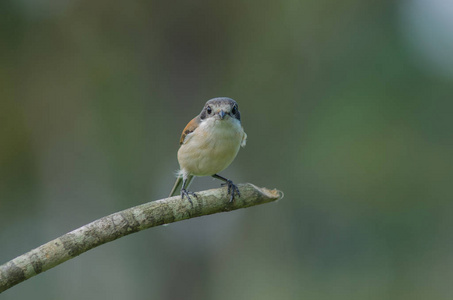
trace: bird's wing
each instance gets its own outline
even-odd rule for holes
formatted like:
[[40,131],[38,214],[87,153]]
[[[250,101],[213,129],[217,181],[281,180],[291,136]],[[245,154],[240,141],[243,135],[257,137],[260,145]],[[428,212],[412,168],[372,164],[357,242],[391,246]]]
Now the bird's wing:
[[245,147],[247,138],[247,135],[244,131],[243,133],[243,137],[241,143],[241,147]]
[[191,133],[197,129],[200,123],[200,119],[198,115],[197,117],[193,118],[186,126],[183,131],[180,140],[180,145],[182,145],[185,141],[187,136]]

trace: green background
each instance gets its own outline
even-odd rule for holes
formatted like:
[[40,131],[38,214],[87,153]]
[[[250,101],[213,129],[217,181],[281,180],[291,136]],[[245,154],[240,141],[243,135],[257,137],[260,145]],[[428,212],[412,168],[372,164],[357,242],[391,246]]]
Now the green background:
[[[285,191],[285,198],[277,203],[185,221],[137,233],[95,249],[16,286],[0,295],[2,299],[439,299],[451,299],[453,271],[453,163],[453,23],[453,10],[445,8],[445,1],[411,0],[404,1],[314,0],[257,1],[253,0],[207,1],[3,0],[0,6],[0,264],[106,214],[169,195],[178,166],[176,156],[181,131],[211,97],[226,96],[238,101],[248,142],[231,166],[220,174],[237,182],[248,182]],[[220,186],[210,178],[197,178],[191,189],[195,191]]]

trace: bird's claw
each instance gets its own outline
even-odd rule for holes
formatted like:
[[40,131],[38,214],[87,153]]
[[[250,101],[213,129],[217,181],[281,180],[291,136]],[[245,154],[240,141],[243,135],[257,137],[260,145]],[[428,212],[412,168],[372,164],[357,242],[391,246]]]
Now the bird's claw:
[[192,201],[190,197],[190,195],[195,196],[193,197],[198,198],[197,194],[194,192],[188,191],[185,189],[181,189],[181,197],[183,200],[185,195],[186,196],[190,203],[193,205]]
[[236,193],[239,198],[240,196],[239,188],[230,180],[225,181],[227,182],[221,184],[221,186],[225,186],[226,185],[228,186],[228,190],[227,194],[230,195],[230,201],[228,202],[232,202]]

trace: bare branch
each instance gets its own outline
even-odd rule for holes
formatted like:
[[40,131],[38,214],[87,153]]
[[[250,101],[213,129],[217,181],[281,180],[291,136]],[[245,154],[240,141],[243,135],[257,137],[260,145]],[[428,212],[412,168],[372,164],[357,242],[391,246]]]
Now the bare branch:
[[186,200],[181,200],[180,196],[173,197],[150,202],[109,215],[81,227],[28,252],[0,266],[0,293],[19,283],[56,266],[89,250],[103,244],[127,235],[136,232],[152,227],[206,215],[240,209],[281,199],[284,194],[280,191],[257,187],[251,184],[239,185],[241,197],[237,198],[230,204],[229,197],[226,193],[226,188],[215,189],[197,192],[198,198],[192,197],[193,205]]

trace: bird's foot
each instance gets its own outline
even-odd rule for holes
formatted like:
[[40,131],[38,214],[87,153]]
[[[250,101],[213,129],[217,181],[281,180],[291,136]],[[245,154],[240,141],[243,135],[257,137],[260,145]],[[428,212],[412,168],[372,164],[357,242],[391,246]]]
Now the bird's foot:
[[193,192],[189,191],[188,191],[185,189],[181,189],[181,197],[183,200],[185,195],[186,196],[190,203],[193,205],[192,201],[190,197],[190,195],[195,196],[193,197],[198,198],[197,194]]
[[235,194],[239,197],[240,197],[240,194],[239,189],[231,180],[227,180],[226,182],[221,184],[221,186],[223,186],[227,185],[228,187],[228,194],[232,196],[230,196],[230,201],[228,202],[232,202],[234,200]]

